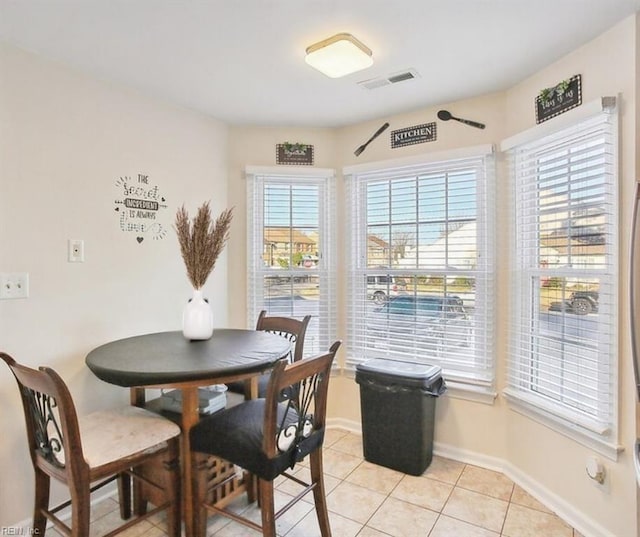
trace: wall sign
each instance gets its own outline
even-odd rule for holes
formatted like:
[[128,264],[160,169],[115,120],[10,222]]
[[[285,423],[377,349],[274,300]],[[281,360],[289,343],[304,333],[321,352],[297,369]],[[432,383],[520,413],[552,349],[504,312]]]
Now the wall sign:
[[391,141],[391,148],[395,148],[427,142],[435,141],[437,137],[437,128],[435,122],[431,122],[402,129],[391,131],[390,135]]
[[160,194],[158,185],[151,183],[148,175],[138,174],[136,178],[129,176],[120,176],[115,183],[121,194],[115,201],[115,212],[119,214],[119,222],[121,231],[135,235],[136,240],[140,245],[147,236],[156,240],[164,238],[167,233],[166,225],[163,221],[162,214],[167,208],[166,199]]
[[308,144],[292,143],[285,142],[285,143],[276,145],[276,160],[277,164],[294,165],[313,165],[314,159],[314,146]]
[[581,75],[576,75],[567,80],[562,81],[553,87],[543,89],[535,99],[536,113],[536,123],[541,123],[582,104],[581,85]]

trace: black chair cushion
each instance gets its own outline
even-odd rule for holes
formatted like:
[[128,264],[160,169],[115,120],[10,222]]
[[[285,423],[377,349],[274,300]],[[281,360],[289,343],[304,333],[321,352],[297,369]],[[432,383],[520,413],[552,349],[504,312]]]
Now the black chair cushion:
[[[263,374],[258,377],[258,397],[263,398],[266,396],[267,386],[269,381],[270,375],[268,374]],[[244,394],[245,392],[245,381],[234,381],[234,382],[227,383],[228,390],[235,393]]]
[[[262,446],[265,399],[254,399],[204,418],[190,430],[191,450],[220,457],[247,470],[261,478],[270,481],[323,444],[324,429],[313,430],[309,428],[305,432],[310,436],[304,437],[295,433],[298,428],[298,415],[291,408],[286,415],[285,425],[278,438],[278,445],[285,450],[270,460],[262,450]],[[278,407],[278,423],[282,423],[286,410],[286,402]]]

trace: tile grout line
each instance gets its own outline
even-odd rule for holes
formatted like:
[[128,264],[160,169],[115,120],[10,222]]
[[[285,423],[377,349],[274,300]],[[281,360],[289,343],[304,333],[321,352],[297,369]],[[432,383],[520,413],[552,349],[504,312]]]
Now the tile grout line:
[[506,523],[512,503],[514,493],[515,489],[515,482],[512,486],[511,494],[510,494],[506,512],[502,523],[501,528],[499,533],[501,537],[503,537]]
[[443,516],[448,516],[442,514],[448,502],[456,488],[461,477],[464,472],[464,469],[468,466],[465,464],[462,469],[451,489],[446,499],[443,503],[441,508],[438,513],[438,516],[433,526],[429,532],[429,536],[432,534],[437,524],[439,519]]
[[[433,524],[426,536],[435,535],[434,530],[440,520],[447,517],[482,530],[492,532],[502,537],[506,537],[504,533],[507,519],[511,510],[512,506],[522,507],[537,513],[554,517],[564,523],[570,530],[570,537],[577,537],[576,530],[555,514],[537,508],[526,505],[526,496],[522,497],[523,502],[519,503],[514,501],[517,484],[512,482],[510,492],[506,501],[507,506],[500,530],[496,531],[473,522],[458,518],[452,515],[444,515],[444,511],[456,490],[465,491],[496,500],[500,500],[500,497],[466,487],[461,484],[462,479],[468,468],[476,466],[449,459],[461,465],[461,469],[454,481],[445,481],[423,474],[417,477],[434,482],[451,485],[451,489],[442,503],[440,509],[436,511],[425,506],[391,496],[398,488],[403,479],[409,474],[401,472],[402,476],[388,491],[383,493],[368,486],[352,483],[347,480],[367,463],[363,453],[356,455],[353,452],[351,439],[345,445],[344,450],[339,448],[338,444],[348,438],[350,433],[346,433],[333,442],[327,449],[339,454],[357,458],[359,461],[355,467],[350,470],[342,477],[333,476],[325,472],[325,476],[330,477],[338,482],[332,491],[344,484],[351,484],[385,496],[382,501],[364,523],[337,512],[330,511],[335,515],[360,525],[356,535],[360,535],[367,528],[379,532],[383,535],[393,537],[386,532],[368,525],[386,502],[392,499],[430,511],[437,515]],[[161,532],[162,537],[168,537],[160,521],[157,523],[151,522],[151,527],[140,535],[150,535],[157,531]],[[307,515],[305,515],[292,526],[283,534],[278,533],[279,536],[294,535],[295,528],[299,526]],[[225,524],[213,533],[206,535],[215,536],[229,524]],[[92,525],[109,514],[104,512],[100,517],[92,521]],[[481,488],[485,488],[490,483],[480,481]],[[114,509],[117,509],[117,503],[112,498]],[[449,473],[450,469],[445,466],[444,471]],[[314,513],[313,505],[308,513]],[[245,506],[244,511],[251,506]],[[59,535],[55,531],[52,535]],[[429,486],[426,482],[423,486]],[[280,491],[284,494],[288,492]]]

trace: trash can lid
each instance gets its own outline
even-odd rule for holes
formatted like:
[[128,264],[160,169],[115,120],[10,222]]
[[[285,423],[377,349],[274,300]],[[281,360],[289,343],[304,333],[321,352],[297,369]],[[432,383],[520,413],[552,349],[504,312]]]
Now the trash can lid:
[[365,373],[378,373],[387,376],[410,379],[431,380],[441,375],[441,367],[435,365],[406,362],[384,359],[371,359],[357,365],[355,370]]

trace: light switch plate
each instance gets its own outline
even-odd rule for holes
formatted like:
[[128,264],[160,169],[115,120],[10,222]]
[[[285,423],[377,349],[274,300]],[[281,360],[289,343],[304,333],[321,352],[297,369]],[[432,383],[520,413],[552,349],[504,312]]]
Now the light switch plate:
[[68,262],[78,263],[84,262],[84,241],[79,239],[68,239]]

